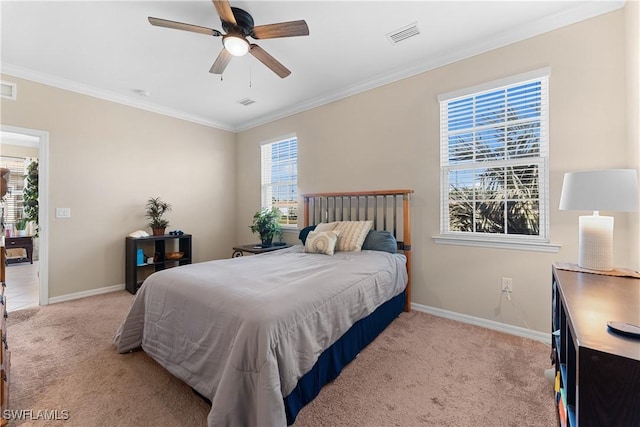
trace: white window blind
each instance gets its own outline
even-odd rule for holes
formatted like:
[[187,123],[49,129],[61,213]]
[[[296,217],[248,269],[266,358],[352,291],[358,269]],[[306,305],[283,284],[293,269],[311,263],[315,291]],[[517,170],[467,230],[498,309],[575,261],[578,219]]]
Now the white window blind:
[[2,156],[0,159],[0,167],[5,168],[10,170],[10,174],[8,182],[8,190],[3,199],[2,207],[3,211],[3,219],[5,224],[16,224],[23,216],[23,192],[24,188],[26,163],[27,159],[19,157],[14,157]]
[[285,226],[297,226],[298,204],[297,175],[297,137],[292,137],[275,142],[266,143],[261,146],[261,169],[262,207],[267,208],[276,207],[282,212],[281,225]]
[[537,72],[482,86],[478,91],[465,90],[453,95],[440,97],[441,161],[441,234],[494,239],[524,239],[548,242],[548,70]]

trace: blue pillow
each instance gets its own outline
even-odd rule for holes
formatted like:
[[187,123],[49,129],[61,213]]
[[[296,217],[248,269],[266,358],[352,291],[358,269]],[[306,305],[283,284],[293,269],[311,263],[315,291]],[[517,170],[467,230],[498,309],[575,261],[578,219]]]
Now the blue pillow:
[[316,228],[316,225],[312,225],[304,228],[299,232],[299,238],[302,242],[303,245],[305,245],[308,234]]
[[383,231],[371,230],[367,235],[363,243],[362,250],[368,250],[385,251],[391,253],[397,253],[397,240],[390,231]]

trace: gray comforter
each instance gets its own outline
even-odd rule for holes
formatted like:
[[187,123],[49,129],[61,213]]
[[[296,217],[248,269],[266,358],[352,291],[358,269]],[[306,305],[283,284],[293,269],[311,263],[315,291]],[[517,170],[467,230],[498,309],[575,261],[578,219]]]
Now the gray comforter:
[[356,322],[373,312],[379,305],[402,292],[406,286],[407,276],[404,255],[373,251],[338,252],[333,256],[303,253],[302,246],[298,246],[265,254],[195,264],[168,269],[151,275],[137,293],[127,316],[114,338],[119,352],[124,353],[140,347],[166,369],[212,401],[212,408],[207,420],[210,426],[286,426],[283,400],[294,388],[299,380],[315,363],[322,352],[332,344]]

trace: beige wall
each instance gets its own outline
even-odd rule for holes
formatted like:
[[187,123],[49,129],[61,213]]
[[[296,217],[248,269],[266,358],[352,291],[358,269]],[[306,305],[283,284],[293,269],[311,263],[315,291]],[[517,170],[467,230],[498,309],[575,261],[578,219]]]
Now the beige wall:
[[[237,233],[241,241],[252,239],[247,226],[260,201],[259,142],[295,131],[299,139],[299,192],[410,188],[415,190],[412,213],[413,246],[413,302],[425,305],[544,332],[550,329],[550,274],[552,261],[577,261],[578,212],[557,210],[564,172],[573,170],[636,167],[637,141],[629,142],[625,73],[625,10],[620,10],[363,93],[243,132],[238,135],[238,214]],[[550,214],[552,242],[563,245],[559,253],[549,253],[442,245],[435,244],[431,238],[439,233],[439,106],[437,100],[439,94],[547,66],[551,66],[550,89]],[[638,239],[629,232],[634,228],[632,214],[615,213],[615,263],[621,266],[637,265]],[[500,281],[502,276],[513,277],[514,290],[512,301],[501,300]]]
[[[640,0],[628,0],[625,6],[626,56],[626,80],[628,131],[628,138],[631,162],[630,166],[640,171]],[[640,204],[637,212],[631,216],[631,226],[630,235],[635,237],[636,241],[640,241]],[[640,270],[640,246],[636,244],[631,253],[632,267],[636,270]]]
[[[18,83],[18,100],[2,99],[1,123],[7,125],[49,132],[49,298],[124,283],[124,259],[125,235],[137,229],[147,229],[143,206],[149,197],[159,196],[173,205],[173,211],[168,214],[171,229],[180,229],[193,235],[194,262],[229,256],[235,232],[228,224],[235,224],[234,207],[236,203],[234,183],[236,147],[234,134],[13,77],[3,74],[2,79]],[[56,207],[71,207],[71,219],[58,219],[54,217]]]

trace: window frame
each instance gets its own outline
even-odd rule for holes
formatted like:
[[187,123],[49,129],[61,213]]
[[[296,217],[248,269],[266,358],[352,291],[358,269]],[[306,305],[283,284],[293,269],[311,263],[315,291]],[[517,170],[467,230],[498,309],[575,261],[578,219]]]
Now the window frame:
[[24,216],[24,200],[25,178],[28,166],[34,159],[27,157],[2,155],[1,158],[3,166],[10,170],[10,176],[8,184],[8,191],[5,197],[4,203],[6,204],[6,209],[4,213],[4,225],[14,227]]
[[[440,235],[432,237],[436,243],[538,251],[555,252],[559,251],[559,246],[550,243],[549,209],[549,79],[551,72],[550,66],[529,72],[446,93],[439,96],[440,109]],[[540,91],[541,101],[539,148],[537,156],[495,160],[481,162],[474,160],[467,163],[449,164],[449,150],[448,103],[467,98],[474,98],[492,92],[523,85],[539,81],[541,85]],[[449,205],[450,201],[449,182],[449,172],[455,170],[478,170],[484,168],[516,166],[517,165],[538,165],[538,190],[539,230],[537,235],[507,234],[507,230],[503,233],[492,233],[472,231],[449,231]],[[475,124],[471,127],[472,131],[477,129]],[[472,117],[476,118],[475,110]]]
[[[296,134],[292,133],[265,141],[260,144],[260,187],[261,199],[260,201],[261,209],[270,208],[275,205],[267,201],[269,193],[268,189],[278,185],[295,186],[295,202],[290,205],[296,208],[296,219],[293,220],[289,219],[284,223],[280,223],[282,230],[297,229],[297,216],[299,216],[299,202],[298,175],[297,171],[298,163],[298,152],[299,142]],[[271,174],[265,174],[264,166],[268,163],[265,159],[265,147],[272,147],[276,144],[290,141],[295,140],[296,147],[295,166],[295,179],[271,181],[266,184],[265,177]]]

